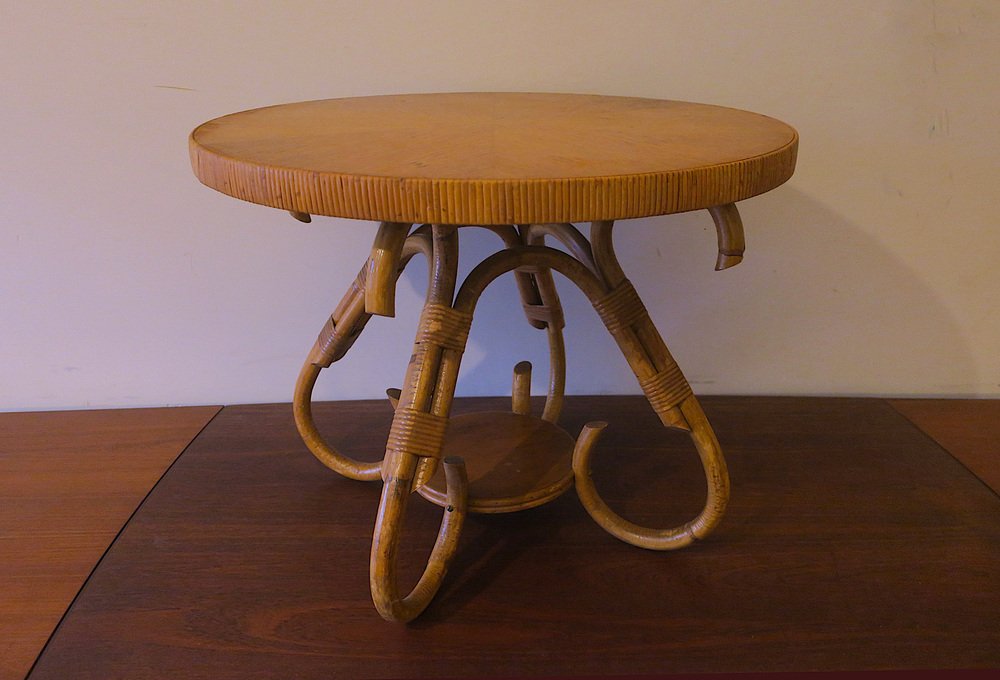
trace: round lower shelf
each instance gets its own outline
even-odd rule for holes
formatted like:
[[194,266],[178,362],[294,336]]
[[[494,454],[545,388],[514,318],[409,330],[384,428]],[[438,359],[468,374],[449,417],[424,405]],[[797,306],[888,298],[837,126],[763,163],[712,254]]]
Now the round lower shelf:
[[[442,456],[457,456],[464,459],[469,479],[469,511],[477,513],[499,513],[512,512],[538,506],[555,499],[573,484],[572,458],[575,441],[567,432],[558,426],[535,417],[506,412],[484,412],[451,417]],[[423,497],[442,507],[447,506],[444,470],[440,467],[429,483],[417,490]]]

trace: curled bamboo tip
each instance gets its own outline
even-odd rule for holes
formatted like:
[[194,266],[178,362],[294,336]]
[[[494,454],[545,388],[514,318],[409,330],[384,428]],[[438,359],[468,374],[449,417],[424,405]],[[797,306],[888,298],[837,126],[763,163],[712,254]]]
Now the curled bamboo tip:
[[522,361],[514,366],[512,393],[512,411],[517,414],[524,415],[530,415],[530,395],[531,373],[532,366],[530,362],[526,361]]
[[401,390],[397,388],[388,388],[385,392],[389,400],[391,405],[394,410],[398,407],[398,402],[400,398],[401,394]]
[[390,317],[395,315],[394,305],[396,285],[402,253],[410,224],[382,222],[377,232],[366,267],[366,278],[364,290],[364,302],[365,310],[368,314]]
[[718,255],[717,262],[715,268],[716,271],[720,271],[734,266],[743,261],[743,254],[734,255],[720,252]]
[[301,222],[305,223],[309,223],[313,220],[310,214],[305,212],[297,211],[292,210],[287,212],[295,219]]
[[573,474],[578,477],[590,475],[590,457],[595,446],[603,431],[609,424],[605,421],[591,421],[584,425],[576,441],[572,461]]
[[737,265],[742,261],[745,250],[745,238],[743,224],[735,203],[708,208],[717,229],[718,245],[718,256],[715,268],[717,272]]

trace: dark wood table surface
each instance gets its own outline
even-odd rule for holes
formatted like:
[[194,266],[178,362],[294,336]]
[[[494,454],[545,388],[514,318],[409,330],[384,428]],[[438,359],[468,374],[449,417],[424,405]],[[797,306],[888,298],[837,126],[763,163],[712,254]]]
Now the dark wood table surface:
[[146,494],[177,457],[221,407],[195,407],[0,413],[0,680],[23,680],[41,649],[95,565]]
[[[346,480],[317,464],[297,437],[288,405],[227,407],[207,426],[157,484],[95,569],[35,665],[30,678],[248,678],[589,676],[661,673],[921,669],[987,669],[1000,667],[1000,497],[885,399],[708,398],[703,400],[731,464],[733,501],[720,529],[702,544],[674,553],[653,553],[618,542],[590,521],[572,491],[548,506],[510,515],[469,517],[458,555],[441,591],[426,613],[410,625],[386,624],[372,608],[368,587],[368,553],[380,486]],[[613,507],[636,521],[663,524],[692,515],[702,500],[704,481],[685,434],[666,433],[642,397],[571,397],[561,422],[574,434],[587,419],[611,421],[595,463],[595,479]],[[383,401],[317,405],[317,420],[333,441],[360,456],[379,457],[392,412]],[[428,553],[441,510],[415,498],[401,555],[414,578]],[[510,400],[459,400],[457,410],[507,408]]]

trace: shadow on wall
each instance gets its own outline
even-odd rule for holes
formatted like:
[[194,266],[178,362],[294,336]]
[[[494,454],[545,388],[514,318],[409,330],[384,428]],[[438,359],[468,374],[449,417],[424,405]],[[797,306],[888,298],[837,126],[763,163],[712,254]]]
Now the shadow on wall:
[[[698,393],[851,395],[974,394],[978,376],[961,331],[946,305],[917,273],[891,251],[892,233],[882,242],[855,224],[834,210],[792,187],[741,203],[749,250],[743,264],[726,272],[714,272],[715,232],[707,212],[622,222],[616,228],[616,242],[621,260],[672,351]],[[512,366],[526,358],[535,365],[532,394],[545,394],[548,366],[545,333],[529,327],[523,316],[512,275],[504,275],[487,290],[479,304],[459,383],[459,395],[509,394]],[[556,276],[566,313],[567,394],[639,393],[634,377],[587,301],[569,281]],[[463,271],[500,247],[495,237],[478,229],[462,229]],[[427,282],[420,273],[407,271],[405,286],[421,292]]]

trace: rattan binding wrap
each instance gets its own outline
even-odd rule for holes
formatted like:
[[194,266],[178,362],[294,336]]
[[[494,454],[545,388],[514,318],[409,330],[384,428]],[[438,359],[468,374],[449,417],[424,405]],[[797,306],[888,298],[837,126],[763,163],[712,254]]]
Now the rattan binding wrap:
[[441,304],[429,303],[424,308],[418,328],[416,343],[430,343],[446,349],[450,349],[460,352],[464,351],[472,321],[472,315]]
[[448,421],[447,417],[437,415],[412,409],[397,409],[393,421],[389,434],[386,448],[391,451],[425,457],[440,457]]

